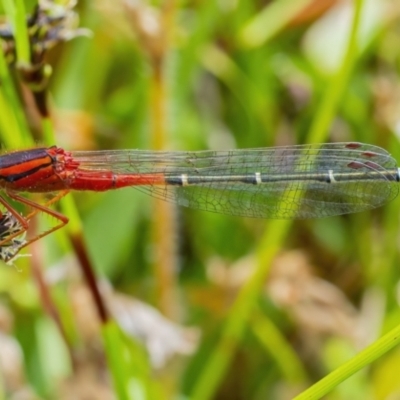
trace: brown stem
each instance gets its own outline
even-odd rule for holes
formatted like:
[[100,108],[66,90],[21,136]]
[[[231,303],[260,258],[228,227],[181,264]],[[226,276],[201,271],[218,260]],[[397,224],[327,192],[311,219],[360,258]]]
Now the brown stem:
[[107,323],[109,319],[109,316],[103,299],[98,288],[96,279],[93,267],[88,255],[82,234],[80,233],[76,234],[70,235],[70,239],[81,267],[83,275],[91,293],[98,313],[100,319],[103,324]]

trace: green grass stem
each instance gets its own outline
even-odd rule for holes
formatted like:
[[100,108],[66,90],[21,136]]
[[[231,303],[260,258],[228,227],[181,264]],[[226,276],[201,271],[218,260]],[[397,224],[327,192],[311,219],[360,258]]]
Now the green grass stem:
[[332,372],[296,397],[295,400],[315,400],[320,399],[325,395],[331,391],[342,382],[353,375],[361,369],[376,360],[400,343],[400,325],[366,348],[343,365]]

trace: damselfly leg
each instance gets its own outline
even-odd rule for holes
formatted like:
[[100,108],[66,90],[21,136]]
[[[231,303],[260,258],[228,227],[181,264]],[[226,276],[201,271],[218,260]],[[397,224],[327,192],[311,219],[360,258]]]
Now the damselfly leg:
[[[49,207],[66,195],[69,191],[65,190],[58,193],[42,205],[19,195],[7,190],[7,195],[13,200],[31,208],[32,211],[26,216],[22,215],[7,202],[4,198],[0,196],[0,202],[6,210],[4,213],[0,214],[0,260],[4,261],[7,263],[13,259],[21,249],[61,228],[68,223],[68,218]],[[41,212],[55,218],[57,222],[56,225],[48,229],[41,233],[30,238],[26,238],[26,234],[29,228],[29,223],[37,214]]]

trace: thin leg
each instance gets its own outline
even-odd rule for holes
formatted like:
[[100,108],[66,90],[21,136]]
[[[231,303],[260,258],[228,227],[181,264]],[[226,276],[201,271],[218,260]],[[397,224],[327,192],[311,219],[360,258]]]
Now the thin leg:
[[[37,203],[12,192],[7,192],[7,195],[12,199],[30,207],[34,210],[25,217],[22,216],[13,208],[0,196],[0,202],[18,221],[21,225],[21,229],[0,242],[0,246],[5,243],[8,242],[15,237],[20,235],[27,231],[29,226],[29,222],[34,216],[40,212],[45,213],[57,219],[59,222],[56,226],[24,242],[18,249],[19,250],[27,246],[33,242],[41,238],[50,234],[66,225],[68,223],[69,219],[62,214],[47,207],[59,200],[70,192],[66,190],[60,192],[43,205]],[[5,261],[10,261],[12,257],[11,258]]]
[[[12,199],[20,203],[24,204],[33,208],[33,211],[25,217],[19,216],[27,222],[40,212],[43,212],[49,215],[53,216],[57,219],[65,222],[64,225],[68,223],[69,219],[62,214],[56,211],[49,208],[48,207],[58,201],[70,192],[67,190],[63,190],[49,200],[44,204],[42,205],[19,195],[13,192],[7,192],[7,195]],[[8,206],[7,209],[12,206]]]

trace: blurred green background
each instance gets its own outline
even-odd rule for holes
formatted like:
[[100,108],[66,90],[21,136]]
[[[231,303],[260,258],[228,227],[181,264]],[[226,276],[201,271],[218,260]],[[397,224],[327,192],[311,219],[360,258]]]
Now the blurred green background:
[[[133,189],[105,193],[71,193],[82,223],[87,250],[95,268],[102,296],[116,324],[101,327],[88,288],[81,279],[79,264],[64,229],[26,249],[32,256],[17,259],[14,267],[0,267],[0,342],[1,398],[103,399],[120,398],[145,399],[290,399],[350,358],[400,322],[399,301],[399,200],[380,209],[355,215],[300,221],[264,221],[215,214],[165,205]],[[45,62],[53,68],[48,87],[48,102],[57,145],[68,150],[118,149],[215,150],[299,144],[313,142],[359,141],[382,146],[400,161],[400,2],[393,0],[255,0],[117,1],[95,0],[50,7],[68,22],[57,34],[64,39],[45,52]],[[326,399],[397,399],[400,395],[400,351],[396,348],[336,388]],[[23,118],[36,144],[48,144],[31,92],[12,61],[8,67],[20,100],[20,110],[12,106],[4,80],[0,88],[0,130],[6,151],[15,137],[13,118]],[[26,13],[32,14],[35,2],[26,2]],[[80,219],[68,214],[77,230]],[[15,1],[15,10],[23,10],[21,1]]]

